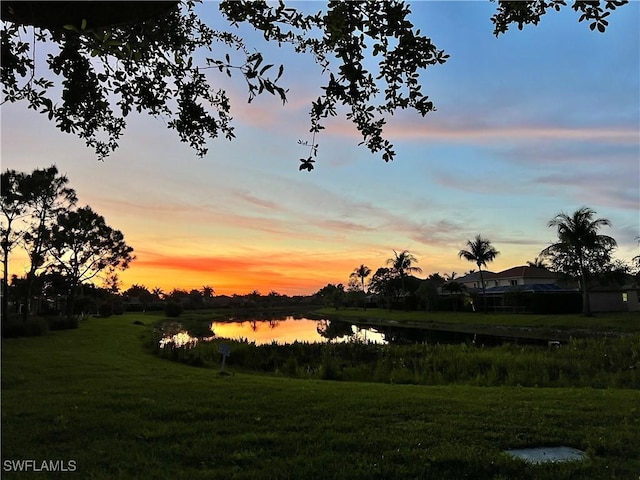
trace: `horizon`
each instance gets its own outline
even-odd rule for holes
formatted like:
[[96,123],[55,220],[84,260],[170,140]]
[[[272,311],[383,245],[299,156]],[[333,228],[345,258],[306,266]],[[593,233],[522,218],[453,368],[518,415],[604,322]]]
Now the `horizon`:
[[[125,272],[118,272],[123,291],[136,284],[152,288],[192,290],[210,284],[218,295],[275,291],[286,296],[311,295],[329,283],[346,285],[353,269],[364,263],[374,272],[396,251],[408,250],[416,257],[425,277],[433,273],[465,272],[477,266],[456,256],[477,233],[488,239],[501,254],[487,267],[494,272],[523,265],[556,239],[556,232],[546,225],[556,214],[588,206],[614,225],[601,231],[618,241],[617,258],[627,261],[639,253],[640,165],[640,2],[635,2],[615,10],[606,33],[593,32],[569,7],[545,15],[538,26],[514,27],[496,40],[489,20],[497,6],[489,2],[410,2],[412,23],[452,57],[443,65],[431,67],[421,75],[424,91],[439,109],[422,118],[402,112],[388,119],[385,135],[394,143],[398,157],[389,164],[360,146],[354,128],[340,117],[328,120],[320,136],[316,169],[310,173],[298,171],[298,158],[307,152],[296,141],[308,139],[308,110],[319,85],[320,70],[307,58],[260,43],[258,34],[247,32],[269,63],[284,64],[283,86],[290,89],[285,107],[276,97],[261,96],[248,106],[240,77],[210,76],[231,96],[236,138],[230,142],[219,138],[209,142],[210,154],[201,159],[159,120],[131,113],[118,150],[101,163],[79,138],[59,132],[42,114],[27,110],[23,103],[2,105],[2,168],[27,172],[55,164],[78,194],[78,206],[90,205],[114,228],[122,231],[137,258]],[[214,26],[218,21],[208,1],[198,7]],[[12,254],[9,274],[20,274],[21,256]]]

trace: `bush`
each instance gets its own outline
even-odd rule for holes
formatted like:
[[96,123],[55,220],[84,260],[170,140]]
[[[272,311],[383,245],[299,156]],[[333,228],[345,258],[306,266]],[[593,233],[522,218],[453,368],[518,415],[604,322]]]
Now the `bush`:
[[49,329],[53,331],[60,330],[75,329],[79,327],[79,321],[77,316],[68,317],[60,316],[54,317],[48,317],[47,320]]
[[183,312],[183,308],[181,304],[176,302],[169,302],[165,307],[165,315],[168,317],[179,317],[182,313]]
[[25,322],[25,321],[18,319],[8,321],[2,324],[2,338],[28,337],[33,336],[41,336],[47,334],[49,330],[49,325],[46,319],[41,317],[34,317]]
[[98,309],[99,316],[104,318],[109,317],[113,314],[113,308],[112,304],[108,303],[102,303]]
[[[345,381],[368,381],[388,383],[437,385],[442,384],[453,384],[483,386],[502,386],[547,387],[640,388],[640,335],[618,338],[573,340],[561,347],[505,345],[493,347],[479,347],[465,344],[453,345],[426,344],[406,345],[378,345],[353,342],[329,343],[297,343],[286,345],[271,344],[257,345],[243,341],[226,340],[232,351],[229,366],[240,370],[298,377]],[[219,342],[200,342],[193,346],[156,348],[156,352],[165,358],[193,365],[220,365]]]

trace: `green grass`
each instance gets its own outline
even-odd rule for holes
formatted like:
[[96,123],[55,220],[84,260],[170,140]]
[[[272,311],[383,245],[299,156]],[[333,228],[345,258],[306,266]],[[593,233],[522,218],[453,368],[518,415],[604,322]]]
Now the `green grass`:
[[[150,326],[159,316],[132,314],[119,317],[86,320],[77,330],[55,332],[45,337],[2,340],[2,461],[13,459],[76,460],[77,472],[64,474],[2,472],[2,478],[161,479],[165,478],[214,479],[222,478],[361,479],[425,478],[444,479],[475,478],[511,479],[636,478],[640,471],[640,392],[632,389],[543,388],[444,386],[437,387],[302,380],[242,374],[220,376],[214,371],[170,362],[147,353],[143,345]],[[588,451],[589,459],[583,462],[538,466],[528,465],[502,455],[502,449],[540,445],[567,445]]]
[[472,330],[488,326],[498,326],[503,327],[568,330],[585,330],[601,332],[621,332],[625,333],[640,332],[640,312],[624,312],[600,313],[592,317],[586,317],[580,314],[565,314],[561,315],[541,314],[482,313],[456,312],[395,311],[390,311],[386,309],[369,309],[365,310],[324,308],[316,311],[315,314],[355,321],[359,320],[363,321],[378,322],[418,325],[442,328],[457,326],[460,331],[465,328]]

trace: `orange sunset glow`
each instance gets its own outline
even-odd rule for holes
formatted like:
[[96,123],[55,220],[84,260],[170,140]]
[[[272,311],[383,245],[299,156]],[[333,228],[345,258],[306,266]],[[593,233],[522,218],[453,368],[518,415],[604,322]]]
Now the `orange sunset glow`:
[[[532,260],[555,239],[555,232],[546,225],[557,213],[588,206],[613,223],[606,233],[617,240],[616,258],[629,262],[638,252],[640,189],[639,138],[640,47],[637,38],[640,3],[633,2],[619,12],[616,25],[601,35],[576,21],[570,11],[558,13],[554,21],[494,38],[489,20],[496,7],[490,2],[412,2],[412,22],[452,57],[444,64],[431,67],[419,77],[437,110],[423,117],[402,110],[387,119],[383,134],[395,145],[396,159],[388,164],[359,144],[362,138],[342,113],[329,119],[317,138],[318,156],[314,172],[299,172],[299,159],[310,154],[298,141],[309,141],[309,109],[327,79],[313,59],[266,43],[252,30],[240,30],[265,57],[265,63],[284,64],[283,84],[288,90],[286,103],[265,94],[249,104],[243,79],[206,69],[212,85],[226,90],[231,102],[235,140],[211,139],[207,155],[201,159],[160,120],[131,112],[117,150],[101,163],[81,139],[60,132],[47,118],[17,102],[2,105],[2,168],[28,172],[55,164],[78,194],[78,206],[89,205],[112,227],[122,231],[136,258],[125,271],[118,272],[121,292],[135,284],[164,290],[213,288],[216,295],[277,292],[288,296],[313,294],[329,283],[347,285],[352,271],[362,263],[374,272],[391,258],[394,250],[411,252],[422,269],[421,279],[435,272],[461,275],[477,266],[457,257],[467,240],[481,233],[501,254],[486,268],[497,272]],[[9,274],[25,275],[25,253],[18,247],[11,252]],[[202,7],[203,18],[215,26],[220,21],[215,10]]]

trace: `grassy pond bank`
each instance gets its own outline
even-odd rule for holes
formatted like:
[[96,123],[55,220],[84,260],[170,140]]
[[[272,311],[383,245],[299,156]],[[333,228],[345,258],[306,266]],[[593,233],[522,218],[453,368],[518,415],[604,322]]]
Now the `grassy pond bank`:
[[[303,365],[288,363],[298,379],[285,375],[284,369],[266,375],[234,365],[241,353],[233,350],[228,360],[229,375],[219,375],[219,355],[211,358],[211,368],[198,368],[155,356],[149,344],[154,327],[164,318],[159,314],[139,314],[87,319],[75,330],[53,332],[43,337],[7,339],[2,341],[2,478],[115,478],[192,479],[219,478],[372,479],[439,478],[513,479],[636,478],[640,469],[640,389],[619,383],[620,373],[610,372],[610,360],[601,361],[603,387],[573,385],[567,375],[567,386],[530,387],[502,381],[493,386],[479,386],[467,381],[420,385],[350,381],[329,381],[305,375]],[[563,444],[587,452],[585,461],[534,465],[504,455],[504,449]],[[640,354],[636,334],[622,339],[594,339],[593,358],[604,353],[610,358],[609,342],[625,341],[612,364],[631,363]],[[74,461],[74,472],[15,472],[10,462],[22,459]],[[561,362],[590,363],[588,359],[566,359]],[[569,350],[544,348],[545,353]]]

